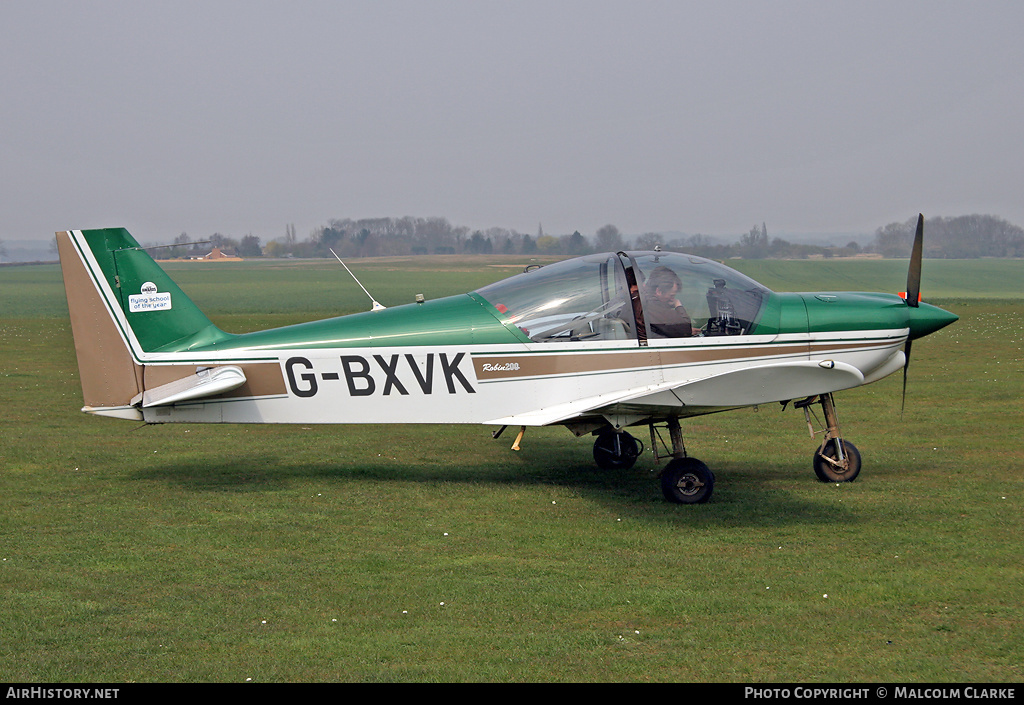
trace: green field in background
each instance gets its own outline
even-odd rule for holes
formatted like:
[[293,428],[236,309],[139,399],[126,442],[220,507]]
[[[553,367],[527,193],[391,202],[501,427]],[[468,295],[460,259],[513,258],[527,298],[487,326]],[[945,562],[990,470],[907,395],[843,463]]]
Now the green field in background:
[[[715,496],[707,505],[679,506],[663,502],[649,453],[627,472],[598,471],[591,460],[591,437],[576,438],[562,428],[528,429],[519,453],[480,426],[146,426],[81,414],[81,393],[58,266],[0,267],[0,679],[10,682],[574,681],[887,682],[1020,682],[1024,677],[1024,461],[1019,429],[1024,425],[1024,261],[929,261],[924,262],[923,297],[960,315],[961,321],[915,344],[905,411],[900,415],[900,376],[836,395],[844,435],[860,448],[865,466],[856,483],[819,484],[811,471],[812,442],[800,412],[775,405],[693,419],[682,424],[689,451],[716,471]],[[336,262],[246,262],[167,265],[172,275],[218,325],[235,332],[367,309],[369,301]],[[460,293],[518,271],[523,258],[355,260],[348,264],[377,299],[388,305]],[[903,290],[906,261],[799,261],[728,262],[775,290]],[[645,427],[634,433],[649,446]]]

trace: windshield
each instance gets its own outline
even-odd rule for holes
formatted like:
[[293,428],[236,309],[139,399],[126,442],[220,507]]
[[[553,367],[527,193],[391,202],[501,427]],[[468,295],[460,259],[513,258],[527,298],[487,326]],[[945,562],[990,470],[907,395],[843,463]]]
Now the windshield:
[[743,274],[712,260],[671,252],[640,252],[627,255],[637,269],[648,339],[684,337],[695,335],[743,335],[751,332],[769,290]]
[[[605,253],[576,258],[538,268],[482,288],[476,292],[535,342],[556,342],[602,340],[639,340],[725,335],[742,335],[752,332],[762,306],[770,292],[752,279],[714,261],[672,252],[638,252],[634,253]],[[630,297],[630,284],[634,284],[634,295]]]
[[535,342],[595,340],[625,340],[637,338],[623,270],[616,255],[602,254],[572,259],[538,268],[482,288],[476,291]]

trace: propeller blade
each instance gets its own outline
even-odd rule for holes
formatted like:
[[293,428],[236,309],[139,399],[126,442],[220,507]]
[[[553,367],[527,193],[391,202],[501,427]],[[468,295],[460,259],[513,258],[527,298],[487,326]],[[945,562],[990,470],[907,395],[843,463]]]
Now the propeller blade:
[[[912,248],[907,282],[906,301],[908,306],[918,308],[920,299],[921,272],[923,253],[923,237],[924,221],[923,214],[919,214],[915,237]],[[905,361],[903,372],[903,385],[901,403],[901,419],[905,409],[907,383],[911,354],[912,340],[908,337],[904,347]]]
[[910,360],[911,347],[912,341],[908,338],[905,344],[904,352],[905,356],[905,362],[903,370],[903,384],[901,404],[901,418],[902,418],[905,407],[907,385],[908,371]]
[[907,282],[906,301],[907,305],[915,308],[919,306],[920,294],[924,220],[923,214],[919,214],[916,232],[912,250]]

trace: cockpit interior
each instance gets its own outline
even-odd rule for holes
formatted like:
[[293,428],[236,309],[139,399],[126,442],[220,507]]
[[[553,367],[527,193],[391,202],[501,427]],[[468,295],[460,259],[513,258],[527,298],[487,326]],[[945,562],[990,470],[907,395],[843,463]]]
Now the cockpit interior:
[[652,251],[596,254],[543,266],[484,287],[473,292],[487,301],[498,313],[536,343],[617,340],[650,340],[755,334],[759,316],[771,291],[746,276],[713,260],[671,252]]

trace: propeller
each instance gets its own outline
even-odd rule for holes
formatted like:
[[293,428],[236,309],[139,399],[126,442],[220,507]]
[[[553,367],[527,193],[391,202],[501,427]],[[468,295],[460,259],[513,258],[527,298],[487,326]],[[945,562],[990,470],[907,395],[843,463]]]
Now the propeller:
[[[907,305],[913,308],[918,308],[920,301],[920,291],[923,243],[924,218],[923,214],[919,214],[915,238],[913,244],[908,275],[906,295],[905,300]],[[909,369],[912,341],[909,335],[904,347],[905,363],[903,370],[903,387],[901,405],[901,417],[905,407],[908,367]]]
[[919,306],[920,298],[920,292],[922,257],[924,220],[923,214],[919,214],[916,232],[911,255],[910,267],[908,273],[906,297],[906,301],[908,305],[915,308]]

